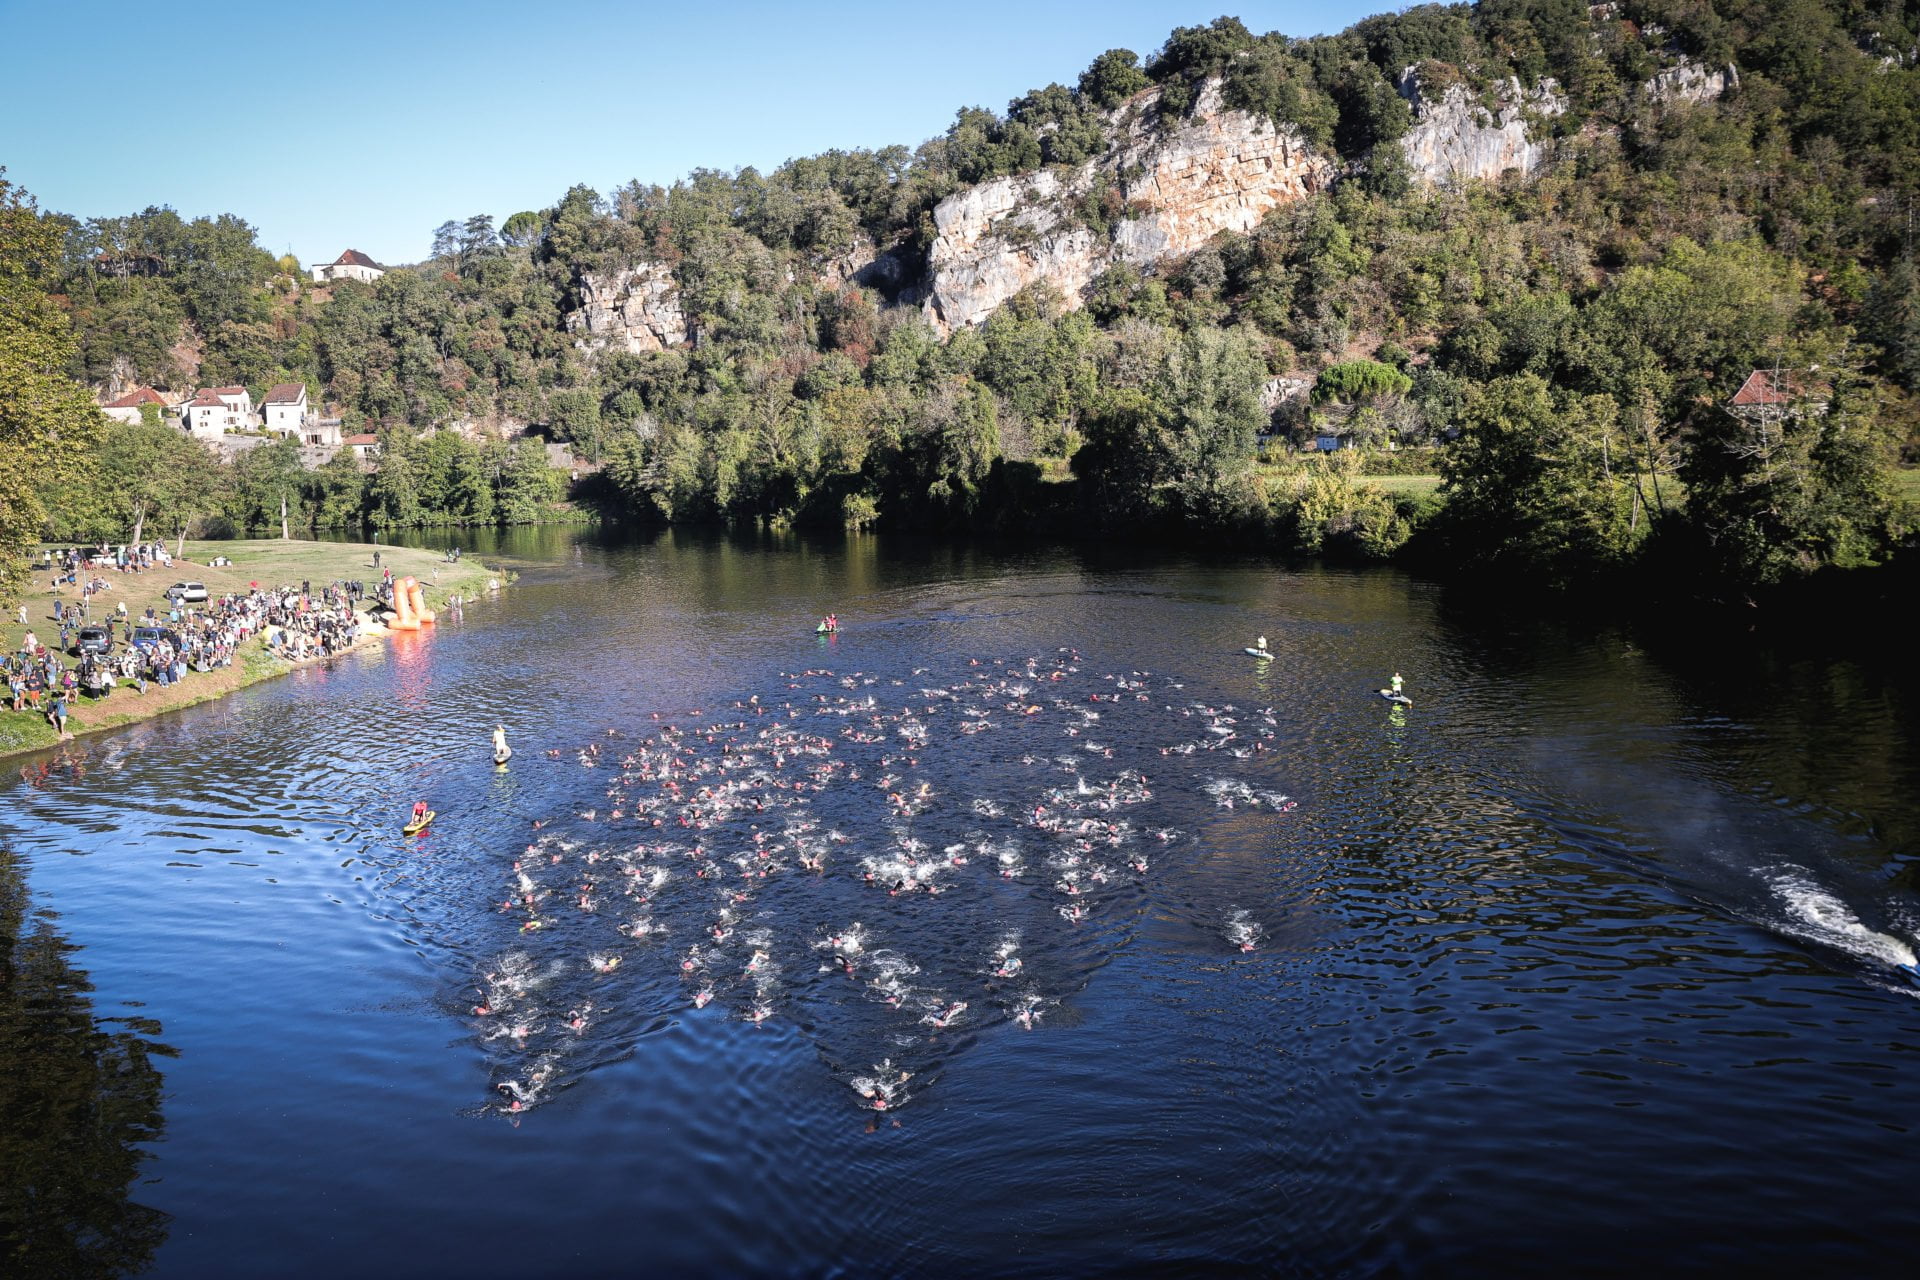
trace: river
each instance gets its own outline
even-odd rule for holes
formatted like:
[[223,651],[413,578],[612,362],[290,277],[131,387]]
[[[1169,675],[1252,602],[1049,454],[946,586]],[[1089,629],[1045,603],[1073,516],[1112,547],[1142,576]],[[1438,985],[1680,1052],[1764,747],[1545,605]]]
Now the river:
[[[0,1001],[3,1132],[0,1225],[61,1274],[250,1275],[1038,1275],[1251,1269],[1353,1274],[1733,1268],[1905,1273],[1920,1237],[1911,1201],[1920,1110],[1920,886],[1915,684],[1888,661],[1729,636],[1678,641],[1477,614],[1407,576],[1111,550],[1002,550],[868,536],[833,542],[675,533],[624,545],[550,528],[492,543],[521,581],[426,632],[16,766],[0,784],[0,917],[20,933]],[[422,839],[398,831],[416,797],[439,812]],[[1397,668],[1415,705],[1393,708],[1374,693]],[[495,722],[517,747],[505,771],[486,758]],[[1241,652],[1264,632],[1272,662]],[[830,608],[843,633],[811,634]]]

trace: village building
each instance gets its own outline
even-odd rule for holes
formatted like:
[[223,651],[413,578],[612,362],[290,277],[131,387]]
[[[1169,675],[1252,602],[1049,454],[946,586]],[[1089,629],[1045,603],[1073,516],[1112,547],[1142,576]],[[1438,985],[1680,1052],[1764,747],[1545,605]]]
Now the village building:
[[1832,388],[1816,382],[1798,370],[1752,370],[1726,407],[1729,413],[1748,422],[1760,425],[1776,423],[1788,418],[1824,415],[1828,409]]
[[386,272],[369,257],[357,250],[347,249],[334,262],[312,268],[312,276],[315,283],[325,283],[345,279],[352,279],[371,284]]
[[352,451],[357,461],[363,464],[377,462],[379,455],[379,437],[373,433],[361,433],[345,437],[341,445]]
[[183,425],[190,436],[207,441],[218,441],[225,433],[248,431],[255,426],[254,408],[249,391],[242,385],[202,389],[187,404],[183,412]]
[[138,424],[142,419],[142,405],[153,404],[164,414],[169,407],[168,399],[149,387],[138,387],[128,393],[108,402],[102,406],[102,411],[107,417],[127,424]]

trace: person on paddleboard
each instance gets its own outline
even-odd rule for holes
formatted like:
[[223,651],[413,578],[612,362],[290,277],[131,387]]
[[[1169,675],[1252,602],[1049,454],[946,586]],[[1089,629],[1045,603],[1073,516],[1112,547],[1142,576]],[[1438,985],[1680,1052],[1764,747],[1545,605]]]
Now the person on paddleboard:
[[1391,679],[1391,692],[1396,696],[1402,696],[1403,692],[1403,678],[1396,670]]
[[415,802],[412,812],[412,821],[416,823],[423,821],[428,813],[428,805],[423,799]]

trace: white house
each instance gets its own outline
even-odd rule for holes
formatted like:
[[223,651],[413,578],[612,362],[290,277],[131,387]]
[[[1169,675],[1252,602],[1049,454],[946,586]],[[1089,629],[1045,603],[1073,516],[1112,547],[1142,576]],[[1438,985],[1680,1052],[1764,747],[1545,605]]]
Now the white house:
[[373,433],[363,433],[345,437],[342,442],[343,446],[352,451],[356,459],[363,464],[377,462],[380,453],[378,436]]
[[231,386],[202,389],[186,404],[183,415],[183,424],[190,435],[203,440],[216,440],[226,432],[248,430],[254,426],[254,410],[250,394],[245,387]]
[[385,271],[369,257],[357,250],[347,249],[332,263],[312,268],[312,275],[316,284],[345,279],[353,279],[368,283],[376,281]]
[[270,432],[298,437],[302,437],[309,414],[306,389],[304,384],[277,384],[270,389],[262,403],[265,428]]
[[141,420],[141,406],[149,403],[157,405],[164,414],[169,402],[152,388],[138,387],[132,391],[102,406],[102,411],[107,417],[127,424],[138,424]]

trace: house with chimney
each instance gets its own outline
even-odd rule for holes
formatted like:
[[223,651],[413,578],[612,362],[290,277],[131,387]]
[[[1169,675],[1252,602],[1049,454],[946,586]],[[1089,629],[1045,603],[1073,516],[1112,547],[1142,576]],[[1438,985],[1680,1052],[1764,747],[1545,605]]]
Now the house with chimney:
[[334,262],[312,268],[312,276],[315,283],[322,284],[345,279],[352,279],[371,284],[386,271],[365,254],[353,249],[347,249]]
[[183,426],[191,437],[211,442],[218,441],[225,433],[251,430],[256,425],[253,402],[247,389],[243,385],[200,389],[183,409]]

